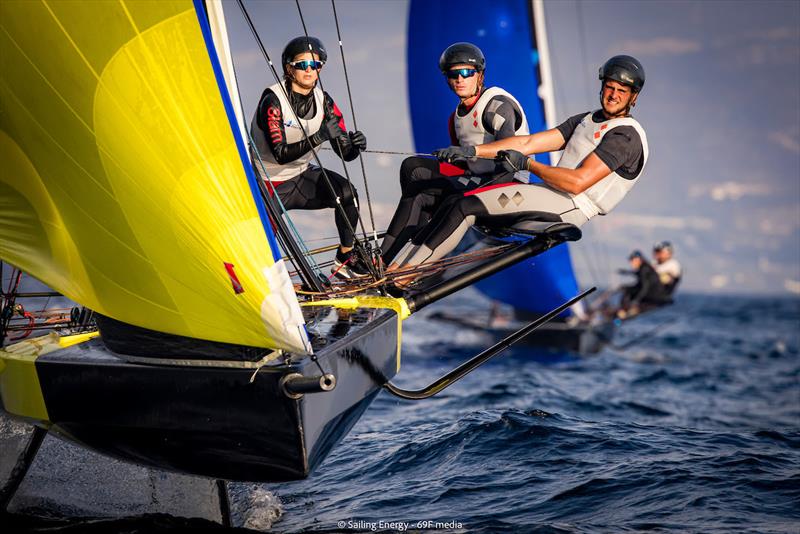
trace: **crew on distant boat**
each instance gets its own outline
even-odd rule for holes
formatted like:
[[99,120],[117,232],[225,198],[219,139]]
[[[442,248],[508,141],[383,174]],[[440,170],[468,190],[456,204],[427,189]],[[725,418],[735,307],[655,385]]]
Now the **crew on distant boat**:
[[[449,118],[448,125],[451,143],[463,146],[482,144],[518,135],[527,135],[529,131],[526,117],[519,102],[508,92],[498,87],[484,88],[486,60],[481,50],[471,43],[459,42],[450,46],[441,54],[439,65],[448,85],[461,101]],[[495,184],[512,182],[516,176],[490,159],[467,159],[458,162],[458,166],[438,162],[429,158],[411,157],[404,160],[400,169],[401,198],[381,246],[383,260],[388,264],[415,233],[425,225],[448,197],[456,201],[463,192],[491,183]],[[527,173],[521,173],[520,181],[528,182]]]
[[673,256],[673,245],[668,241],[662,241],[655,244],[653,248],[653,255],[656,262],[654,267],[659,276],[661,282],[664,286],[668,295],[672,295],[680,281],[682,276],[682,268],[679,262]]
[[[426,227],[413,238],[411,247],[399,254],[395,261],[401,265],[415,265],[438,260],[455,248],[470,226],[476,222],[512,224],[521,218],[535,218],[547,221],[562,221],[581,226],[596,215],[606,215],[614,208],[638,181],[648,157],[648,146],[644,129],[630,114],[645,81],[645,74],[641,63],[633,57],[623,55],[610,58],[599,70],[601,109],[572,116],[556,128],[526,136],[512,137],[485,145],[452,147],[439,151],[440,160],[458,162],[477,156],[486,157],[498,156],[509,172],[527,170],[540,177],[544,184],[495,184],[467,192],[447,209],[440,210]],[[524,156],[558,150],[565,150],[556,168]]]
[[[352,161],[367,147],[366,136],[361,131],[347,132],[342,114],[330,95],[317,86],[319,72],[327,59],[327,53],[322,42],[314,37],[301,36],[291,40],[284,49],[281,57],[284,73],[283,86],[275,84],[265,89],[251,123],[251,134],[255,142],[260,162],[256,160],[256,167],[262,178],[273,184],[275,191],[286,209],[317,210],[327,208],[335,208],[335,221],[340,241],[332,271],[339,277],[347,279],[368,275],[368,270],[353,252],[354,234],[358,219],[357,193],[354,186],[338,173],[312,165],[312,149],[329,140],[335,153],[346,161]],[[303,136],[300,124],[309,138]]]
[[623,286],[620,306],[617,312],[617,317],[622,318],[630,317],[648,309],[659,307],[672,302],[666,288],[661,282],[656,271],[650,263],[648,263],[641,251],[637,250],[630,254],[628,259],[632,269],[629,273],[636,275],[636,282],[628,286]]

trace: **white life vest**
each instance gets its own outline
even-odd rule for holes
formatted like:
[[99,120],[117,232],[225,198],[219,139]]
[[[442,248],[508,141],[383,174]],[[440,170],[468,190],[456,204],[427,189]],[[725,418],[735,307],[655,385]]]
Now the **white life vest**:
[[674,258],[670,258],[662,263],[657,263],[653,266],[661,279],[662,283],[668,283],[675,279],[681,278],[682,270],[680,263]]
[[619,126],[632,126],[638,133],[642,144],[643,154],[643,163],[638,175],[633,179],[627,179],[614,172],[605,177],[583,192],[576,195],[571,195],[577,207],[590,219],[596,215],[605,215],[615,207],[637,182],[643,171],[649,155],[647,139],[645,132],[639,123],[631,117],[615,118],[598,123],[592,121],[593,113],[589,113],[582,120],[567,143],[562,156],[557,166],[563,168],[576,169],[590,153],[594,151],[608,132]]
[[[497,100],[491,102],[494,97],[502,95],[508,98],[515,103],[521,114],[521,124],[515,131],[515,135],[529,135],[529,129],[525,113],[519,102],[508,92],[498,87],[492,87],[483,91],[481,95],[470,111],[464,116],[460,118],[457,107],[454,116],[454,130],[460,146],[475,146],[492,142],[497,140],[496,136],[485,129],[483,122],[484,112],[492,113],[503,103]],[[500,115],[494,115],[492,122],[493,130],[498,131],[502,127],[505,119]],[[526,184],[529,180],[529,173],[522,171],[515,174],[517,180]]]
[[[257,109],[251,122],[251,135],[255,143],[261,163],[256,159],[255,166],[258,173],[264,180],[263,171],[264,169],[272,182],[282,182],[290,179],[304,172],[313,158],[313,154],[310,150],[294,161],[284,164],[277,163],[266,138],[269,133],[262,130],[258,124],[258,115],[259,109]],[[301,123],[309,137],[319,130],[322,124],[324,116],[324,94],[318,86],[313,89],[315,104],[315,114],[309,119],[297,118],[284,92],[285,88],[278,83],[268,87],[278,98],[281,108],[281,116],[285,132],[285,142],[289,144],[299,142],[304,139],[300,125]],[[269,116],[268,121],[273,120]]]

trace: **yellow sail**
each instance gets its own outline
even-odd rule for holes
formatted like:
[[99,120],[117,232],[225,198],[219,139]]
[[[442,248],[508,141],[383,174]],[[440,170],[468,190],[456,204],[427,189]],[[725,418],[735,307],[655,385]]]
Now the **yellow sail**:
[[0,256],[78,302],[118,320],[159,331],[216,341],[301,351],[309,350],[299,307],[268,227],[251,190],[252,170],[244,160],[238,126],[232,125],[225,107],[227,91],[214,70],[214,47],[201,31],[206,17],[188,0],[74,2],[70,1],[2,0],[0,10]]

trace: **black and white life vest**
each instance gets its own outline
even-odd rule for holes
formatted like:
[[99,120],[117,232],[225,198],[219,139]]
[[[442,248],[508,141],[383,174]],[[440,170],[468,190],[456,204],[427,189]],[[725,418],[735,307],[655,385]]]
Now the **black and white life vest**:
[[[460,118],[457,107],[454,117],[454,129],[460,146],[475,146],[492,142],[496,140],[494,135],[486,130],[483,123],[484,112],[492,113],[503,103],[499,101],[490,102],[494,97],[502,95],[508,98],[516,104],[522,116],[520,127],[515,131],[515,135],[528,135],[529,131],[526,117],[521,105],[510,93],[498,87],[492,87],[483,91],[481,95],[470,111],[464,116]],[[495,131],[499,130],[503,125],[504,117],[495,114],[492,124]]]
[[[498,87],[492,87],[483,91],[481,95],[470,111],[464,116],[460,118],[457,107],[453,117],[455,134],[460,146],[475,146],[492,142],[498,139],[495,135],[486,130],[483,123],[484,112],[490,114],[488,118],[494,130],[498,131],[503,125],[505,118],[494,111],[503,103],[497,100],[491,101],[494,97],[502,95],[508,98],[515,103],[521,114],[521,124],[515,131],[515,135],[529,135],[529,129],[524,110],[517,100],[508,92]],[[515,174],[516,180],[526,183],[530,180],[527,172],[522,171]]]
[[605,177],[583,192],[576,195],[571,195],[577,207],[590,219],[596,215],[605,215],[615,207],[637,182],[643,171],[649,155],[647,139],[644,130],[636,120],[630,117],[614,118],[598,123],[592,121],[593,113],[589,113],[582,120],[567,143],[557,167],[576,169],[590,153],[594,151],[608,132],[619,126],[632,126],[637,132],[641,140],[644,160],[638,175],[632,179],[627,179],[614,172]]
[[[255,165],[258,173],[264,179],[263,173],[264,169],[272,182],[280,182],[288,180],[300,174],[308,168],[314,156],[310,150],[294,161],[284,164],[277,163],[265,137],[270,133],[262,130],[258,123],[258,108],[251,122],[251,135],[255,143],[261,162],[256,161]],[[318,86],[313,89],[315,104],[315,114],[309,120],[296,117],[295,113],[284,92],[285,88],[278,84],[274,84],[268,88],[277,96],[280,103],[286,143],[290,144],[298,142],[304,139],[300,125],[301,123],[309,137],[321,128],[324,116],[324,94]],[[267,121],[273,120],[272,117],[268,117]]]

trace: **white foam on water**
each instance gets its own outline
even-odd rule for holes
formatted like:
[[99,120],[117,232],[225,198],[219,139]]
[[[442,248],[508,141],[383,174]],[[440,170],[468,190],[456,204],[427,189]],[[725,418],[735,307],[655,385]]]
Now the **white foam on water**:
[[5,444],[5,440],[10,440],[18,438],[26,438],[33,431],[33,426],[11,419],[1,412],[0,413],[0,441]]
[[249,505],[245,515],[244,527],[261,531],[266,531],[272,528],[273,523],[279,520],[283,513],[282,505],[279,498],[274,494],[263,488],[255,486],[251,490],[249,496]]

